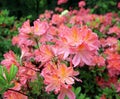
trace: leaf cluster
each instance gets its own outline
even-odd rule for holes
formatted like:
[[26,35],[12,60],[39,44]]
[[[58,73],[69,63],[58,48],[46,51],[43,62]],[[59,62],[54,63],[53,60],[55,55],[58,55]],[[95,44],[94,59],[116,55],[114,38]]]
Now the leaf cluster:
[[17,73],[18,69],[15,65],[12,65],[9,71],[5,68],[7,67],[0,66],[0,94],[2,94],[7,90],[10,88],[14,87],[14,83],[12,82],[13,80],[13,78],[14,80]]

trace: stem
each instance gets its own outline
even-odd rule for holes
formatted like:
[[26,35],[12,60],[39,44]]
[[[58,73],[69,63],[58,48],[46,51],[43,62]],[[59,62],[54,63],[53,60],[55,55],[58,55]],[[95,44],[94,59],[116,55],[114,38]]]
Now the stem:
[[36,70],[29,67],[24,66],[24,67],[32,70],[36,72],[41,72],[38,70]]
[[19,91],[12,89],[8,89],[8,90],[19,93],[23,95],[28,96],[28,95]]
[[39,50],[40,47],[39,42],[37,37],[36,39],[35,37],[35,41]]

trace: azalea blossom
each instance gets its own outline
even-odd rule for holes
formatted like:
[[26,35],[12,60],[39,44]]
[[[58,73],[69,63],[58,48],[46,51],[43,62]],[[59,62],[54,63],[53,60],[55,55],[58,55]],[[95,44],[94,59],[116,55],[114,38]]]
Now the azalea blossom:
[[4,57],[5,59],[0,63],[5,66],[6,67],[8,68],[6,69],[10,69],[11,65],[13,64],[17,66],[19,66],[19,64],[17,60],[17,57],[13,51],[10,51],[6,53],[5,52]]
[[24,22],[21,28],[19,28],[19,32],[23,34],[30,34],[32,31],[32,29],[30,25],[30,20],[28,20]]
[[57,4],[60,5],[65,3],[69,0],[58,0]]
[[72,50],[76,50],[74,52],[75,54],[72,60],[72,62],[74,65],[75,66],[79,65],[79,63],[81,67],[82,65],[83,67],[84,63],[88,65],[93,65],[93,63],[92,59],[93,61],[94,51],[91,51],[88,46],[87,44],[83,43],[74,49]]
[[50,60],[54,57],[54,53],[51,46],[47,45],[44,45],[40,47],[40,49],[35,50],[34,54],[35,56],[35,60],[39,62],[40,62],[40,61],[44,63],[45,62],[49,61]]
[[[99,43],[100,45],[97,35],[90,30],[87,26],[83,26],[80,28],[73,26],[75,27],[69,28],[65,26],[62,26],[61,30],[62,29],[61,31],[60,29],[60,40],[62,40],[63,42],[62,46],[58,49],[60,49],[59,52],[60,53],[64,55],[64,59],[68,57],[71,54],[75,54],[72,60],[72,61],[75,67],[76,66],[80,64],[81,64],[81,67],[84,63],[88,65],[93,65],[92,60],[93,60],[93,56],[97,54],[97,51],[99,47]],[[59,44],[60,46],[60,41],[58,41],[59,42],[58,46]]]
[[[61,96],[62,98],[61,93],[62,95],[64,90],[65,92],[63,96],[66,94],[67,94],[69,98],[71,94],[73,97],[74,95],[72,94],[74,93],[69,90],[69,85],[70,87],[73,83],[74,85],[74,80],[78,78],[75,78],[75,75],[76,77],[79,73],[73,70],[73,67],[68,67],[64,64],[59,63],[56,65],[52,63],[48,63],[50,64],[46,64],[46,66],[43,70],[41,74],[44,78],[44,82],[47,86],[46,85],[46,90],[47,92],[54,91],[55,93],[59,93],[60,91],[60,96],[58,96],[58,99],[60,99]],[[80,79],[79,81],[81,81]]]
[[107,68],[110,75],[111,76],[115,76],[120,74],[120,55],[115,53],[115,54],[112,53],[108,55],[107,60],[108,64]]
[[34,25],[33,30],[35,35],[40,36],[46,33],[49,27],[48,23],[46,22],[40,22],[40,20],[38,18],[35,22],[34,20]]
[[76,99],[76,97],[74,93],[73,93],[70,85],[69,88],[66,88],[62,87],[60,91],[60,94],[58,95],[58,99],[64,99],[66,95],[69,99]]
[[78,4],[79,7],[84,7],[86,5],[85,1],[80,1]]

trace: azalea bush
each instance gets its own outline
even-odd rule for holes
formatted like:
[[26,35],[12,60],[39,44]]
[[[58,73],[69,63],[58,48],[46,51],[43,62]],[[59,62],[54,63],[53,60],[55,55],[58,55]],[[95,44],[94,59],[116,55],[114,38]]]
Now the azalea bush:
[[[11,50],[4,54],[4,60],[1,61],[0,72],[0,94],[3,99],[65,99],[120,99],[120,82],[119,78],[120,72],[119,66],[120,68],[120,39],[120,21],[119,14],[115,13],[107,13],[103,15],[93,14],[91,13],[91,9],[84,8],[86,2],[81,0],[78,4],[79,10],[66,10],[59,8],[55,8],[60,14],[55,13],[51,11],[46,10],[44,14],[40,14],[38,18],[31,23],[30,20],[26,20],[22,25],[22,26],[18,28],[19,34],[12,38],[12,44],[17,46],[20,50],[20,54],[16,53]],[[58,0],[58,4],[66,3],[68,0]]]

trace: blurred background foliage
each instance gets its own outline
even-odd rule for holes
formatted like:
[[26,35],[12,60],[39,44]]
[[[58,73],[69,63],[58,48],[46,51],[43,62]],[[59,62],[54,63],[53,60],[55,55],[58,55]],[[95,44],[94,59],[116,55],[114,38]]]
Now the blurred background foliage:
[[[32,15],[33,19],[36,19],[40,13],[42,13],[46,10],[54,10],[57,5],[58,7],[57,2],[57,0],[16,0],[18,1],[14,0],[1,0],[0,3],[0,10],[7,9],[10,11],[10,15],[11,15],[17,16],[18,19],[22,17],[29,16],[27,15]],[[87,8],[91,8],[93,13],[101,14],[105,14],[107,12],[116,12],[118,11],[117,4],[120,1],[118,0],[85,0],[87,4],[86,6]],[[66,9],[69,9],[69,7],[72,7],[73,9],[78,7],[78,2],[83,0],[67,0],[69,1],[65,4],[59,5],[59,7],[62,7]]]

